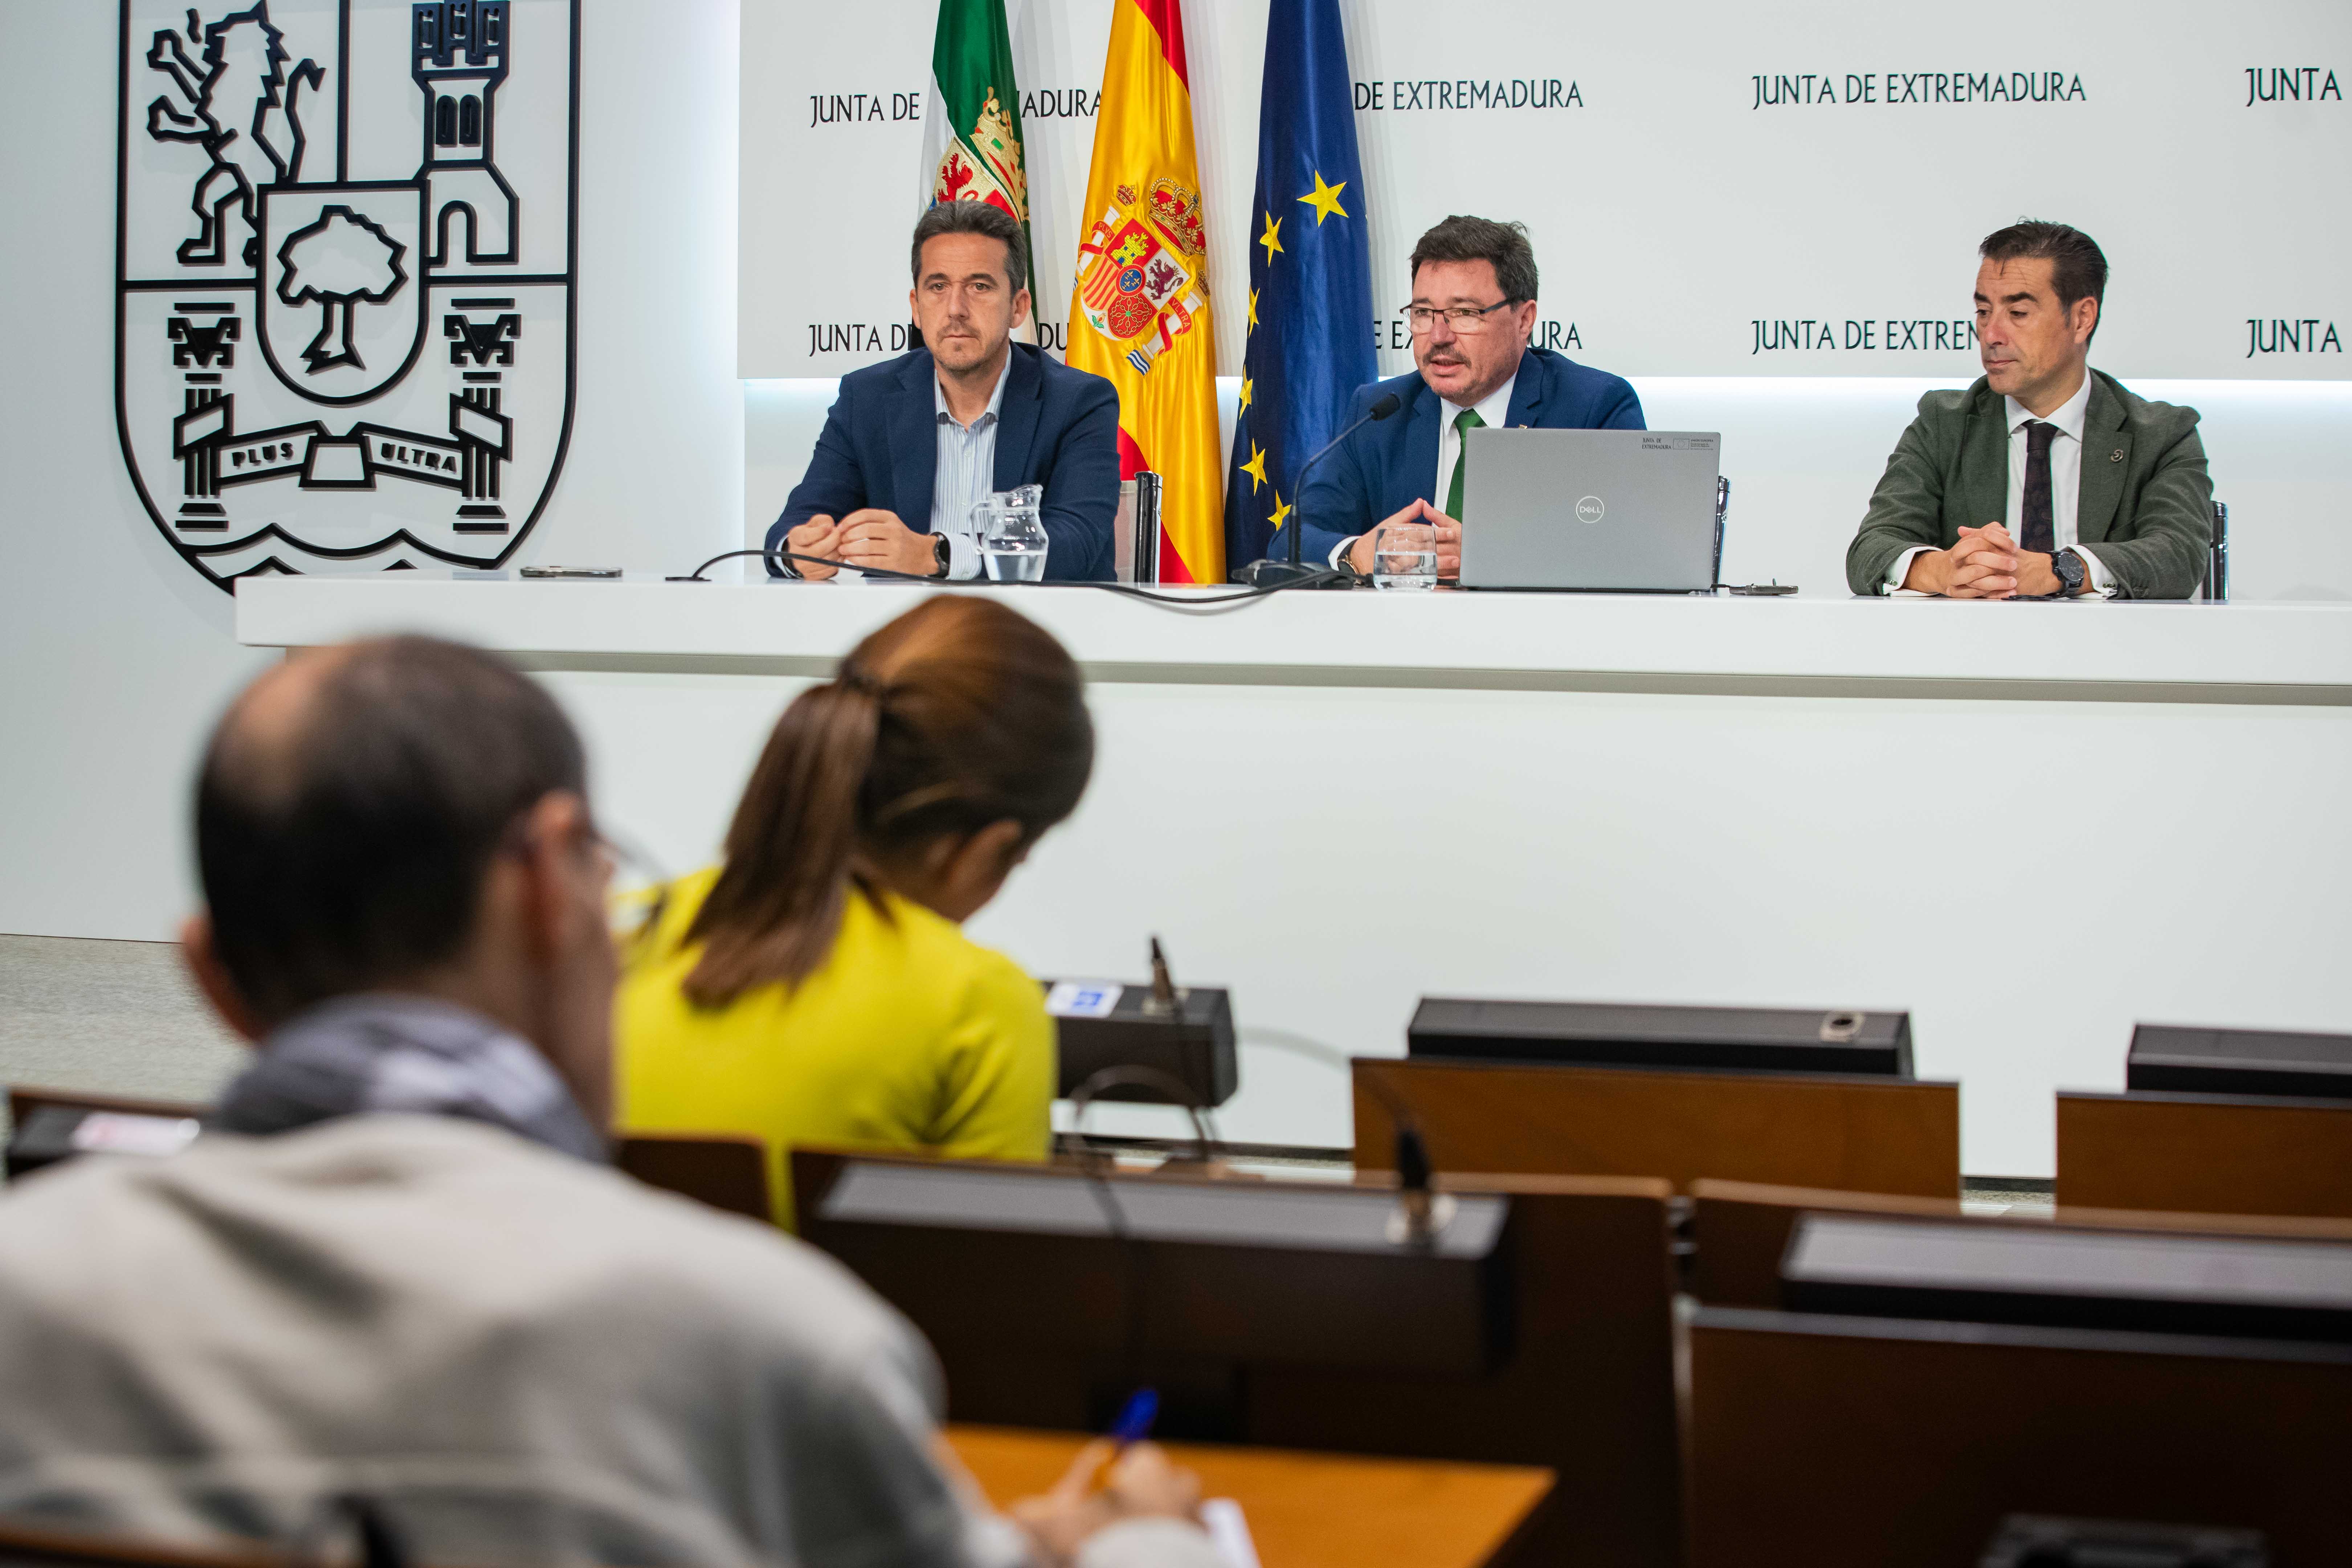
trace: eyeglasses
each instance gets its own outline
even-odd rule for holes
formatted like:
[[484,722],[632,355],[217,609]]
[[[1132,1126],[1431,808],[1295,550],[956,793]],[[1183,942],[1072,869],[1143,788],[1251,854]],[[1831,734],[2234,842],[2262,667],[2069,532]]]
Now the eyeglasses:
[[1516,302],[1506,300],[1486,306],[1440,308],[1414,305],[1404,307],[1399,313],[1407,319],[1412,334],[1421,336],[1433,331],[1437,318],[1444,317],[1452,331],[1457,335],[1474,335],[1488,330],[1492,324],[1492,314]]

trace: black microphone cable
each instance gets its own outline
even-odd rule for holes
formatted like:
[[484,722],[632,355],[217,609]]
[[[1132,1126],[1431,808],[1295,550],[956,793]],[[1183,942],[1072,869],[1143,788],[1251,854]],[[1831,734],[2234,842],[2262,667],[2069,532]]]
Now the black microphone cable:
[[[766,559],[778,559],[841,569],[845,565],[841,561],[781,550],[746,549],[722,552],[703,563],[690,574],[667,576],[665,580],[671,582],[709,582],[703,574],[712,566],[727,560],[755,556]],[[938,577],[869,567],[853,567],[846,569],[888,580],[924,584],[939,584],[944,580]]]
[[[1181,609],[1199,609],[1260,598],[1287,589],[1320,587],[1337,582],[1359,580],[1352,569],[1330,569],[1307,574],[1298,578],[1251,585],[1209,596],[1166,595],[1127,584],[1094,581],[1062,584],[988,584],[999,587],[1045,586],[1087,588],[1109,592]],[[704,574],[710,567],[727,560],[756,556],[844,569],[890,581],[940,586],[953,585],[945,578],[871,567],[845,567],[840,561],[781,550],[750,549],[725,552],[702,563],[691,574],[666,576],[665,582],[710,582]]]
[[1418,1119],[1406,1100],[1375,1077],[1353,1074],[1354,1058],[1314,1039],[1276,1030],[1253,1029],[1242,1043],[1266,1046],[1324,1062],[1349,1073],[1351,1087],[1360,1086],[1386,1110],[1391,1123],[1393,1159],[1398,1176],[1401,1227],[1407,1244],[1430,1247],[1451,1216],[1452,1203],[1433,1189],[1434,1170]]
[[1106,1089],[1120,1087],[1148,1088],[1186,1110],[1193,1125],[1200,1159],[1204,1166],[1213,1162],[1218,1145],[1202,1101],[1182,1080],[1163,1070],[1139,1064],[1108,1067],[1091,1075],[1071,1095],[1074,1131],[1078,1134],[1081,1168],[1125,1263],[1125,1323],[1122,1337],[1123,1381],[1131,1390],[1140,1386],[1148,1345],[1149,1244],[1135,1233],[1106,1173],[1114,1164],[1111,1152],[1087,1144],[1084,1120],[1095,1099]]

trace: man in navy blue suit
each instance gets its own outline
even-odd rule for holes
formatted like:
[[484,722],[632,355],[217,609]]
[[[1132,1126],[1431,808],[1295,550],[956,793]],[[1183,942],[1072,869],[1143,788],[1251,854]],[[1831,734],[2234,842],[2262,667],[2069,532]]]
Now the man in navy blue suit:
[[[1394,395],[1402,406],[1384,419],[1361,426],[1315,468],[1287,525],[1301,528],[1302,560],[1372,571],[1372,532],[1382,524],[1422,521],[1436,527],[1439,576],[1459,576],[1463,431],[1482,426],[1645,429],[1638,397],[1627,381],[1528,344],[1537,316],[1538,271],[1524,226],[1454,215],[1423,235],[1410,258],[1414,292],[1407,310],[1416,372],[1358,389],[1342,424],[1354,421],[1383,395]],[[1278,530],[1268,548],[1269,558],[1286,556],[1290,539]]]
[[[1116,389],[1101,377],[1066,367],[1010,337],[1030,310],[1025,237],[1013,217],[984,201],[934,204],[919,218],[914,233],[912,310],[927,347],[845,376],[804,476],[766,536],[766,546],[841,563],[957,579],[979,576],[982,563],[971,523],[971,505],[990,493],[1034,484],[1044,487],[1041,518],[1049,540],[1045,575],[1051,580],[1108,580],[1113,576],[1113,527],[1120,484]],[[769,558],[770,572],[824,579],[838,568]]]

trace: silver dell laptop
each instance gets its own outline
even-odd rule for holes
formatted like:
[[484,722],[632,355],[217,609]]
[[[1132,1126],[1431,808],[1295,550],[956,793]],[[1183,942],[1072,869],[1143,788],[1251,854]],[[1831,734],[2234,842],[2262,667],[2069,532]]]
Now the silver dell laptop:
[[1495,427],[1466,434],[1461,584],[1469,588],[1608,592],[1712,592],[1719,556],[1717,509],[1720,436],[1715,433]]

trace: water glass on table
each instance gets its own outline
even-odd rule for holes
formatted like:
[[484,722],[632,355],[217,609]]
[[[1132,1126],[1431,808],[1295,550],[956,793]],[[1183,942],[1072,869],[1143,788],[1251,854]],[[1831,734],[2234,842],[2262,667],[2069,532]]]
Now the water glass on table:
[[1422,521],[1387,524],[1376,531],[1373,542],[1373,585],[1378,589],[1433,589],[1437,582],[1437,554],[1435,528]]
[[995,582],[1037,582],[1043,579],[1050,542],[1038,514],[1043,488],[1033,485],[991,495],[974,508],[977,536],[987,577]]

